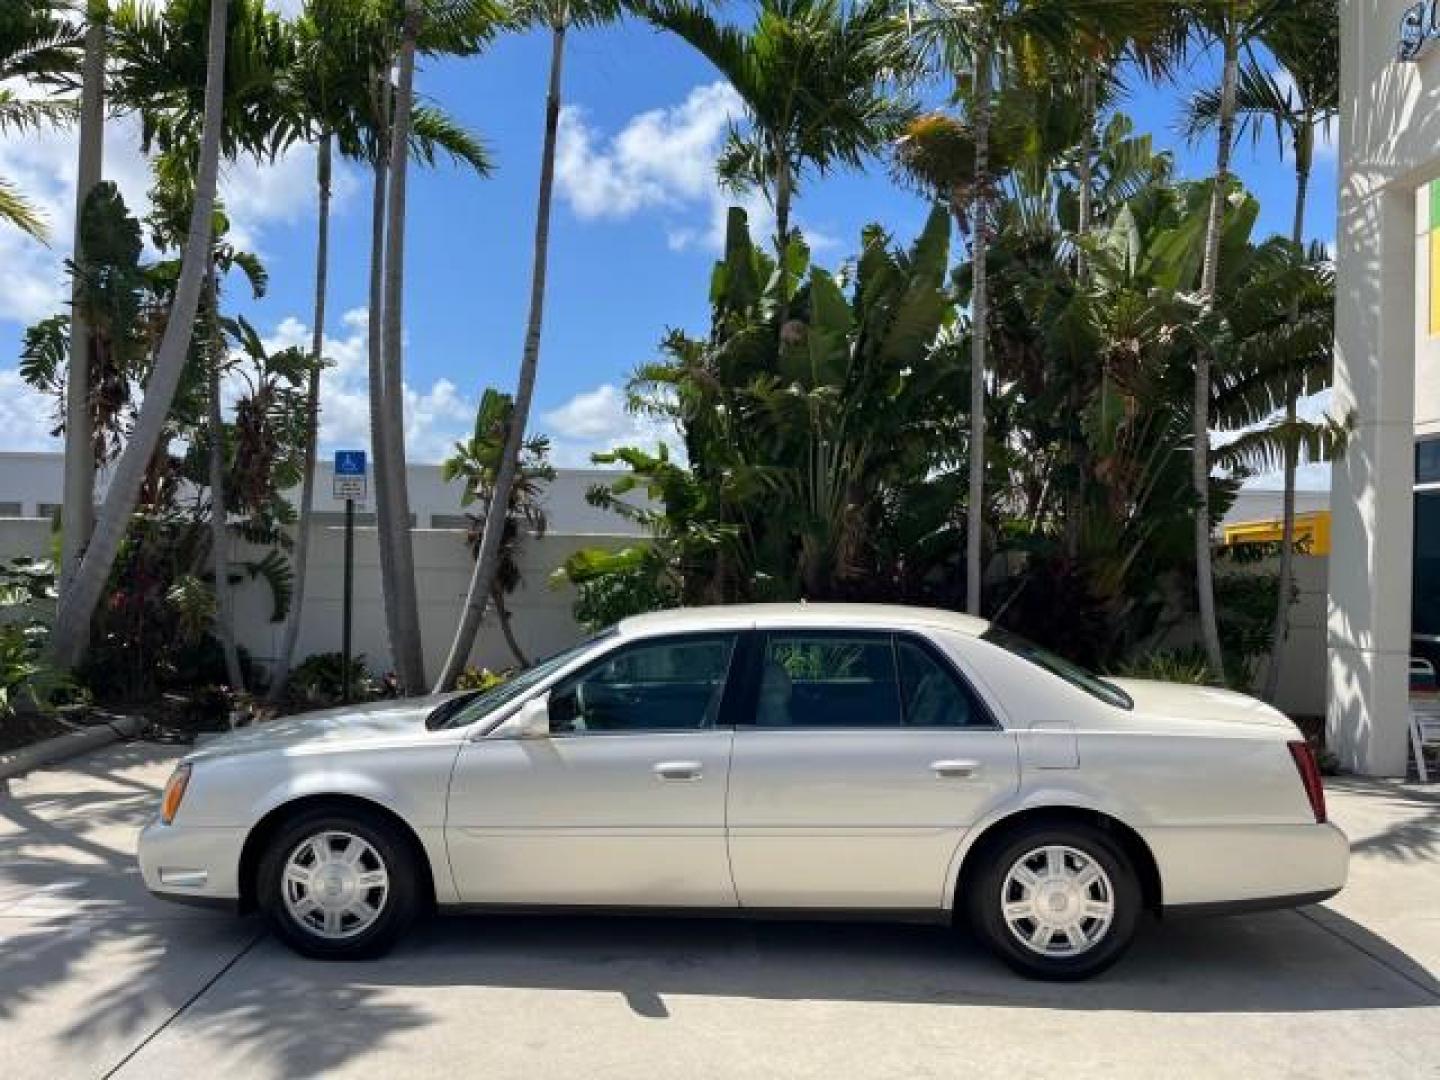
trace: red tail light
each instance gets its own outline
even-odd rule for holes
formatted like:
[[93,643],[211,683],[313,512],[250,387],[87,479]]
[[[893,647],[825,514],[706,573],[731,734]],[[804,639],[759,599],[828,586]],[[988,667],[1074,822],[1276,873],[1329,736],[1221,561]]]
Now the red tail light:
[[1324,823],[1327,819],[1324,790],[1319,768],[1314,754],[1307,741],[1297,740],[1287,744],[1299,774],[1312,810],[1317,823]]

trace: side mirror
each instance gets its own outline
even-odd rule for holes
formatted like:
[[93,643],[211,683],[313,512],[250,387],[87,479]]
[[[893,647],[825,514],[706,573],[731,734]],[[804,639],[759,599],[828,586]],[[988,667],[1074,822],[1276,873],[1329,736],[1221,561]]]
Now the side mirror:
[[531,739],[547,737],[550,733],[548,694],[543,694],[526,702],[504,722],[498,734],[513,738]]

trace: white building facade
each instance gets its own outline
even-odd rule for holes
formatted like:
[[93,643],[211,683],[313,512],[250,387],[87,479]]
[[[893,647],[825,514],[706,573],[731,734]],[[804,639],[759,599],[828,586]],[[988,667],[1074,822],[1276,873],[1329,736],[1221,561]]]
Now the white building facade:
[[1345,767],[1370,775],[1403,775],[1406,767],[1409,659],[1440,644],[1440,536],[1440,453],[1440,7],[1435,0],[1349,0],[1341,4],[1340,188],[1337,239],[1337,322],[1335,402],[1338,413],[1353,411],[1355,426],[1347,453],[1334,468],[1327,632],[1327,739]]

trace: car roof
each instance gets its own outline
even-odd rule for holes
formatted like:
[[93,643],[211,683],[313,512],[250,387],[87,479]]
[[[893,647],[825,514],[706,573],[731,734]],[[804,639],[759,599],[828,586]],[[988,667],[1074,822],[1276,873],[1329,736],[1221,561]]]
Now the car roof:
[[974,636],[982,634],[991,625],[985,619],[946,610],[888,604],[791,602],[758,604],[703,606],[665,610],[626,618],[618,624],[619,633],[627,637],[745,627],[885,628],[890,629],[917,627],[937,628]]

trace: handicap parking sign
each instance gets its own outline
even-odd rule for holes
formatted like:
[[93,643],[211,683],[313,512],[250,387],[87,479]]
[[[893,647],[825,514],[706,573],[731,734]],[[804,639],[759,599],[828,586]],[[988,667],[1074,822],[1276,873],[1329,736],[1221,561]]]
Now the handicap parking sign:
[[366,455],[364,451],[354,450],[336,451],[334,458],[333,481],[333,497],[338,500],[350,500],[363,501],[367,496],[367,480]]

